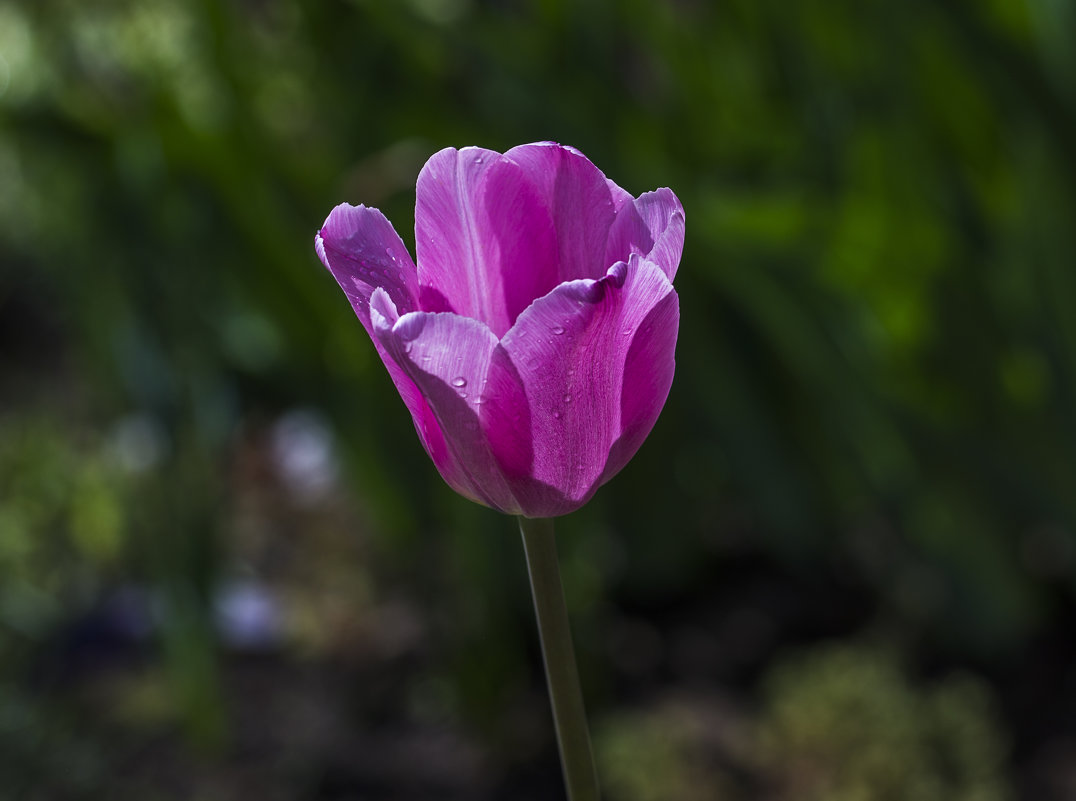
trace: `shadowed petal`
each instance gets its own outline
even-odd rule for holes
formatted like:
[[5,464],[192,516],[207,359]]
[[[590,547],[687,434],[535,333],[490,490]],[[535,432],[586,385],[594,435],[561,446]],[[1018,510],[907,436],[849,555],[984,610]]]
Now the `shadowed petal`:
[[490,251],[496,254],[492,260],[497,266],[501,289],[499,314],[490,325],[497,337],[504,335],[524,309],[537,298],[546,294],[561,282],[558,245],[551,211],[538,189],[531,183],[520,165],[503,157],[486,174],[483,189],[482,204]]
[[370,302],[375,337],[423,395],[445,441],[445,451],[433,461],[448,484],[463,495],[497,509],[512,514],[519,512],[478,422],[491,354],[498,341],[484,323],[452,313],[414,312],[398,317],[386,293],[377,291]]
[[552,143],[540,143],[516,147],[506,152],[504,157],[520,165],[525,178],[537,191],[539,201],[547,210],[554,228],[557,244],[556,280],[548,284],[549,289],[565,281],[586,278],[599,279],[610,265],[604,258],[609,229],[615,217],[613,194],[603,173],[577,150]]
[[651,308],[634,334],[624,367],[623,391],[621,399],[621,435],[611,448],[606,466],[596,485],[601,486],[620,471],[637,451],[652,429],[666,401],[673,381],[675,364],[675,352],[679,323],[679,300],[676,292],[670,292]]
[[[483,409],[483,422],[492,447],[527,516],[557,516],[579,507],[629,459],[642,441],[639,432],[649,430],[665,400],[671,379],[678,315],[674,291],[661,268],[633,255],[628,263],[618,262],[601,280],[579,280],[563,284],[525,310],[492,355],[488,386],[499,394],[498,403]],[[617,465],[609,463],[609,453],[617,445]]]

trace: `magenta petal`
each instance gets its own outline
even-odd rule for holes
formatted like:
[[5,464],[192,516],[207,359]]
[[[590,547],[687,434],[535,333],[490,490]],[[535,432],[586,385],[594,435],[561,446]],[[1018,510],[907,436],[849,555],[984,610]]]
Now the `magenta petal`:
[[604,258],[609,229],[615,217],[615,206],[612,193],[603,173],[577,150],[552,143],[538,143],[514,148],[504,154],[505,158],[519,164],[527,181],[535,188],[552,221],[557,241],[557,274],[560,282],[584,278],[599,279],[610,265]]
[[608,263],[625,260],[633,253],[643,256],[659,265],[671,281],[674,277],[682,254],[685,226],[683,209],[678,199],[669,189],[664,188],[651,192],[645,193],[635,200],[619,206],[615,220],[609,231],[605,256]]
[[487,247],[494,253],[502,289],[500,298],[502,314],[490,324],[496,336],[503,336],[521,313],[533,300],[546,294],[564,280],[560,273],[559,250],[552,216],[545,200],[535,186],[531,183],[520,165],[503,157],[486,174],[482,194]]
[[636,208],[651,234],[654,244],[650,251],[643,253],[647,258],[660,266],[671,282],[674,278],[682,256],[685,234],[685,217],[682,205],[673,192],[666,187],[641,195],[635,203]]
[[490,396],[495,388],[499,403],[483,410],[483,423],[492,446],[527,517],[558,516],[579,507],[632,456],[655,421],[671,385],[678,312],[676,294],[661,268],[634,255],[627,264],[618,262],[603,279],[566,282],[525,310],[494,352],[489,372]]
[[383,287],[396,307],[406,312],[417,308],[417,270],[401,239],[390,223],[379,210],[345,203],[334,208],[315,237],[315,249],[323,264],[332,274],[349,299],[363,323],[368,326],[367,308],[373,289]]
[[679,324],[679,301],[676,292],[670,292],[652,307],[635,330],[625,363],[623,383],[624,391],[621,398],[621,435],[610,449],[609,457],[598,485],[603,484],[614,476],[626,465],[648,436],[664,405],[673,381],[675,362],[674,356]]
[[315,238],[315,248],[318,256],[346,294],[358,318],[373,340],[375,348],[412,416],[422,444],[436,463],[445,459],[445,441],[422,392],[389,354],[375,336],[372,320],[371,298],[376,295],[383,296],[383,306],[391,309],[392,317],[396,316],[398,308],[408,311],[415,308],[416,269],[400,238],[386,218],[377,209],[341,204],[333,210]]
[[448,484],[463,495],[504,512],[515,514],[519,511],[478,421],[491,355],[498,342],[486,324],[451,313],[412,312],[397,318],[385,293],[377,292],[371,304],[376,338],[423,395],[446,444],[445,451],[434,458],[435,465]]

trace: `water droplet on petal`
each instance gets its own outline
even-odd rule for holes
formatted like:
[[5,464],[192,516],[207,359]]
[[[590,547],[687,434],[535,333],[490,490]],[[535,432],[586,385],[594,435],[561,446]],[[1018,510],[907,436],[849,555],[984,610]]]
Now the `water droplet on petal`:
[[553,412],[553,417],[556,419],[560,419],[562,413],[558,410]]
[[451,383],[453,387],[461,388],[466,386],[467,382],[465,378],[461,376],[452,379]]
[[571,403],[572,399],[572,397],[570,393],[566,393],[563,397],[563,402],[567,404]]
[[556,335],[562,335],[565,331],[564,326],[557,325],[552,328],[552,333]]
[[475,156],[474,163],[476,164],[480,164],[483,162],[483,158],[480,156],[476,157]]

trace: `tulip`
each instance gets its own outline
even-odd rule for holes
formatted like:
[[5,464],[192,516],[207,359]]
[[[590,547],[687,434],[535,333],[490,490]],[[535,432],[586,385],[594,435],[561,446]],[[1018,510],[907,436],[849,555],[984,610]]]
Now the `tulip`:
[[578,509],[635,454],[654,424],[671,387],[679,319],[678,297],[672,285],[683,247],[685,225],[682,205],[668,188],[633,197],[607,178],[579,151],[549,142],[516,147],[503,154],[479,148],[445,149],[432,156],[419,175],[416,191],[416,266],[394,228],[377,209],[343,204],[334,209],[314,239],[317,253],[349,299],[412,416],[420,440],[446,482],[464,496],[519,518],[569,801],[597,801],[599,793],[558,564],[552,518]]
[[444,480],[460,494],[503,512],[527,518],[552,518],[578,509],[630,460],[652,428],[666,400],[673,376],[680,307],[672,283],[683,248],[685,225],[682,205],[668,188],[633,196],[606,178],[580,151],[550,142],[519,146],[502,154],[481,148],[445,149],[432,156],[419,174],[416,190],[416,266],[392,225],[377,208],[337,205],[315,238],[316,252],[346,294],[412,416],[419,438]]

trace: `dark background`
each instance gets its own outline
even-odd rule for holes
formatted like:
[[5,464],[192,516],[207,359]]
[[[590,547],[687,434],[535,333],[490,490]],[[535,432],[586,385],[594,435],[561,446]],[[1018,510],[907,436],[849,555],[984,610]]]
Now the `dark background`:
[[677,376],[664,414],[635,460],[587,506],[559,523],[563,568],[602,780],[611,801],[1076,799],[1076,271],[1076,48],[1076,6],[1064,0],[668,0],[400,0],[201,0],[0,0],[0,793],[5,800],[551,799],[562,791],[515,522],[456,497],[439,479],[367,337],[313,251],[313,234],[336,203],[379,206],[412,246],[414,179],[427,156],[446,145],[498,148],[549,138],[577,147],[632,194],[669,185],[687,209]]

